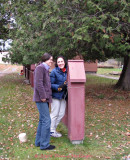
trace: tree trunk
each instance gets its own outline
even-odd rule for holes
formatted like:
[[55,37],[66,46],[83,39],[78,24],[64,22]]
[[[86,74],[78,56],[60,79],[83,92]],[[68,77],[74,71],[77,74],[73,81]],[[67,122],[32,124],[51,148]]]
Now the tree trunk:
[[121,88],[121,89],[130,91],[130,57],[129,56],[125,56],[124,59],[124,64],[122,72],[118,81],[116,85],[117,88]]

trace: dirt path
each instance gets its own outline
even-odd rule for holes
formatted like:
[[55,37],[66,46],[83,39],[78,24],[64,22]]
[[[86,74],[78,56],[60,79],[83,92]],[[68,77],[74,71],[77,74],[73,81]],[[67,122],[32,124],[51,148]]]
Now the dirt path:
[[15,73],[20,73],[20,71],[21,71],[23,67],[18,65],[4,64],[0,64],[0,77],[6,75],[6,74]]

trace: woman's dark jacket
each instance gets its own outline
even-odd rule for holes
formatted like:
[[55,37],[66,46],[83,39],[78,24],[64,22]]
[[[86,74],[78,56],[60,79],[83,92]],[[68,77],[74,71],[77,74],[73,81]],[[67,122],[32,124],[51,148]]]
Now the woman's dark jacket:
[[65,84],[64,83],[67,79],[67,69],[64,73],[59,67],[55,67],[52,71],[50,75],[51,82],[52,94],[52,98],[59,99],[63,99],[66,93],[66,91],[62,90],[64,91],[58,91],[58,89],[61,84]]
[[42,102],[41,99],[47,99],[46,103],[47,102],[51,102],[52,101],[52,97],[51,84],[50,79],[49,70],[46,69],[44,65],[44,64],[41,63],[41,64],[37,66],[34,72],[34,92],[33,101],[38,102]]

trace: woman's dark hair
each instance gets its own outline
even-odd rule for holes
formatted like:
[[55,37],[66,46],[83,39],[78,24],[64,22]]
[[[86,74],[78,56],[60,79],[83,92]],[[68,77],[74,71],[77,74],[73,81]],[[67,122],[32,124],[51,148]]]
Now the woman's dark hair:
[[65,64],[65,69],[67,66],[67,62],[65,58],[61,55],[59,56],[58,56],[56,60],[55,67],[59,67],[58,66],[57,62],[58,58],[62,58],[64,60]]
[[48,53],[44,53],[41,59],[41,62],[44,62],[48,60],[52,57],[52,55]]

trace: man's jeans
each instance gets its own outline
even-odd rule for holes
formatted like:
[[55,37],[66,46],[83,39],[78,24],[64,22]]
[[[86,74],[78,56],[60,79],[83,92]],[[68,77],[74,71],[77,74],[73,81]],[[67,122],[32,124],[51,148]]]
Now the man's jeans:
[[36,102],[37,107],[39,112],[39,122],[37,130],[36,138],[35,143],[36,146],[40,146],[40,149],[44,149],[50,146],[49,141],[50,143],[50,128],[51,122],[49,110],[48,103],[44,102]]

